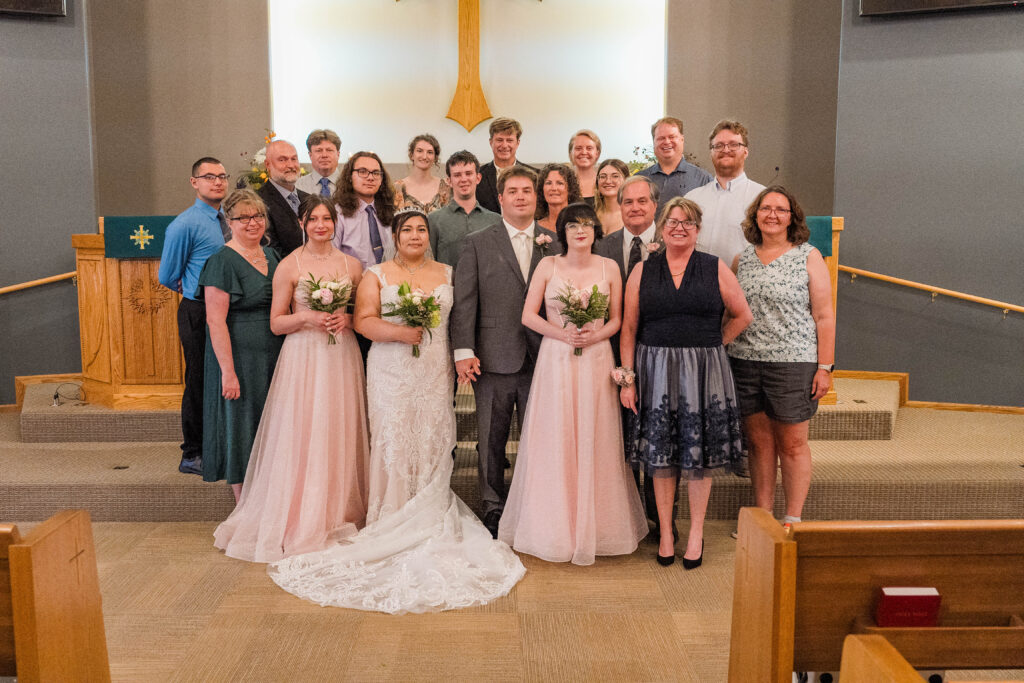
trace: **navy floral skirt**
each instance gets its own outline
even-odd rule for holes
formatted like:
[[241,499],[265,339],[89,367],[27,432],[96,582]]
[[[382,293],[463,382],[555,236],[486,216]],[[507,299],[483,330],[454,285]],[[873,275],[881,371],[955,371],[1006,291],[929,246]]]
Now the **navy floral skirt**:
[[701,479],[705,470],[725,467],[731,471],[739,461],[742,450],[741,419],[732,372],[723,346],[684,348],[637,345],[635,359],[638,415],[630,414],[625,443],[627,462],[635,469],[643,468],[649,476],[680,476],[687,479]]

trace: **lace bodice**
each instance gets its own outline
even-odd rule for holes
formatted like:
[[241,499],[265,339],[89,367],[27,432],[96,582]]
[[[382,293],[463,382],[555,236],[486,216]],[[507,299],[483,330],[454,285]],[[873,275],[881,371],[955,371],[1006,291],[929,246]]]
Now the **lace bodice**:
[[[440,312],[441,316],[440,324],[428,333],[424,333],[423,342],[420,346],[422,352],[427,346],[440,346],[446,349],[448,338],[448,322],[454,298],[454,290],[452,284],[452,267],[445,264],[446,282],[439,285],[427,294],[435,296],[441,308]],[[382,312],[386,312],[388,308],[387,304],[397,304],[399,299],[398,292],[401,282],[392,283],[388,281],[379,264],[369,267],[367,272],[372,272],[377,277],[381,284],[381,291],[380,295]],[[402,323],[399,317],[389,317],[385,320],[397,323]]]

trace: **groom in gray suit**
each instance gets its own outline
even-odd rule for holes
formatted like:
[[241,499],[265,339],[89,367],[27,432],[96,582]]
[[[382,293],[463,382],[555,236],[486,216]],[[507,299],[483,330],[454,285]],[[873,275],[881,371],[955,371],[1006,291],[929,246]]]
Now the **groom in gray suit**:
[[535,224],[536,196],[534,171],[522,166],[512,166],[502,171],[497,186],[502,222],[468,235],[464,240],[454,277],[455,300],[451,318],[451,336],[459,382],[474,382],[479,444],[478,469],[485,525],[496,538],[498,525],[507,496],[504,480],[505,449],[514,409],[518,409],[520,420],[524,414],[541,336],[522,325],[521,318],[529,281],[539,260],[545,255],[561,252],[553,233]]

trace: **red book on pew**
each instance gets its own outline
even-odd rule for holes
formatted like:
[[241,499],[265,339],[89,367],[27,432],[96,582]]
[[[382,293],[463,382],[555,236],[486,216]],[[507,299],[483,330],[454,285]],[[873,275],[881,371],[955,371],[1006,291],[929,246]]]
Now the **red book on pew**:
[[937,589],[929,587],[882,587],[875,613],[875,619],[878,627],[932,627],[938,625],[938,615],[941,599]]

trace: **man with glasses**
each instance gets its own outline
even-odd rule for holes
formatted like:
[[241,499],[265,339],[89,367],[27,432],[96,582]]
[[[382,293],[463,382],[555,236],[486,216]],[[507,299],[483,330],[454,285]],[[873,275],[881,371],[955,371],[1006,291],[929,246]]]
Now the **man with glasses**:
[[267,207],[267,221],[266,232],[270,247],[274,248],[282,258],[286,256],[301,245],[303,234],[298,221],[298,211],[300,203],[309,194],[295,187],[301,172],[296,148],[289,142],[282,140],[275,140],[266,147],[266,163],[269,179],[257,192]]
[[229,177],[220,161],[211,157],[204,157],[193,163],[190,181],[197,197],[193,205],[175,218],[167,228],[158,274],[159,282],[164,286],[183,295],[177,313],[178,330],[185,363],[184,389],[181,406],[181,417],[183,437],[180,473],[202,475],[201,462],[203,434],[203,373],[206,338],[206,314],[204,302],[196,297],[200,272],[208,258],[223,247],[230,234],[220,208],[227,193]]
[[343,252],[358,259],[364,269],[390,258],[394,253],[390,227],[395,213],[394,196],[390,179],[378,155],[372,152],[360,151],[350,157],[339,178],[339,189],[337,195],[339,213],[335,231],[334,244]]
[[713,179],[706,171],[684,160],[684,146],[683,123],[680,119],[672,117],[664,117],[654,123],[651,129],[654,155],[657,161],[649,167],[638,172],[638,174],[650,178],[658,188],[660,200],[658,210],[674,197],[684,195],[691,190],[707,184]]
[[748,131],[741,123],[731,120],[721,120],[714,128],[709,137],[711,159],[715,169],[716,177],[705,185],[690,191],[684,196],[699,205],[703,213],[702,227],[698,235],[696,249],[719,257],[731,269],[735,259],[747,244],[741,225],[747,209],[764,187],[746,176],[744,168],[749,151],[748,144]]

